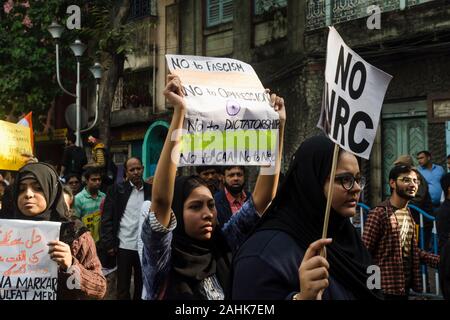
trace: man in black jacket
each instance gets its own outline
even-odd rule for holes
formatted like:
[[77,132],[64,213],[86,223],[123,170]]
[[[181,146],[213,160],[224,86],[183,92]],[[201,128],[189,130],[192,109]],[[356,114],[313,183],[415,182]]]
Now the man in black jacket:
[[439,250],[441,255],[440,274],[440,278],[443,295],[446,300],[450,300],[450,173],[448,173],[441,178],[440,183],[443,190],[445,196],[445,200],[442,204],[440,208],[436,210],[437,224],[437,230],[439,242]]
[[66,147],[63,152],[61,169],[60,176],[65,178],[67,183],[68,179],[67,178],[69,174],[75,174],[82,177],[83,172],[83,168],[87,163],[87,159],[86,154],[83,148],[75,145],[76,139],[76,135],[72,132],[68,132],[65,142],[66,143]]
[[130,291],[130,286],[132,271],[134,274],[134,290],[133,299],[138,301],[141,297],[142,285],[142,281],[139,256],[137,249],[137,241],[139,218],[142,205],[145,200],[150,200],[151,196],[151,186],[143,181],[143,168],[141,160],[135,156],[126,161],[124,165],[127,180],[119,184],[112,185],[108,190],[104,205],[101,223],[101,238],[102,246],[110,257],[117,256],[117,297],[121,300],[128,300],[131,298]]
[[217,217],[220,225],[224,225],[231,217],[234,214],[239,210],[251,194],[245,191],[244,192],[245,180],[245,167],[241,166],[230,166],[228,167],[224,167],[224,189],[216,193],[214,196],[217,212]]

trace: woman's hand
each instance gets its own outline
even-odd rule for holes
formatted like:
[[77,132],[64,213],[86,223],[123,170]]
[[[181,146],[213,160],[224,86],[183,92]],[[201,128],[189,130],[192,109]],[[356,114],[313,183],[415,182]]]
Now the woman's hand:
[[311,244],[308,248],[305,254],[299,269],[300,289],[299,300],[317,300],[320,293],[329,286],[328,277],[329,279],[329,264],[326,259],[320,256],[320,252],[325,246],[330,244],[333,241],[330,239],[320,239]]
[[37,163],[38,161],[38,160],[33,154],[24,152],[24,153],[21,154],[21,155],[23,158],[26,164],[33,163]]
[[[278,114],[280,119],[280,121],[283,125],[285,123],[286,119],[286,113],[284,100],[282,97],[278,96],[274,93],[273,92],[270,96],[271,101],[271,105]],[[266,89],[266,93],[269,94],[270,94],[270,89]]]
[[186,104],[182,90],[181,82],[178,76],[172,75],[168,75],[168,82],[164,92],[167,99],[174,107],[174,111],[171,122],[158,162],[153,180],[152,191],[152,196],[151,211],[154,212],[157,219],[163,226],[168,227],[170,223],[171,213],[171,207],[173,199],[176,174],[178,161],[179,163],[182,130],[185,113]]
[[168,101],[168,102],[174,106],[175,111],[178,111],[176,110],[182,111],[186,109],[186,103],[184,99],[184,95],[182,89],[181,81],[179,77],[178,76],[169,74],[167,78],[168,83],[167,84],[164,90],[164,94]]
[[56,241],[51,241],[48,243],[50,256],[53,261],[57,262],[58,266],[64,270],[65,272],[72,264],[72,255],[71,250],[69,245],[63,242],[55,240]]

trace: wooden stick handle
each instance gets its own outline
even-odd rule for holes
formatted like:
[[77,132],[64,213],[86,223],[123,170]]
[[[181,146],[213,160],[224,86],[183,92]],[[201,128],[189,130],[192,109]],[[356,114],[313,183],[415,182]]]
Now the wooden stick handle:
[[[322,239],[323,239],[327,238],[327,234],[330,214],[334,188],[333,188],[336,172],[337,164],[339,153],[339,149],[340,149],[338,144],[335,144],[334,148],[332,165],[331,170],[330,177],[330,181],[327,196],[327,201],[325,215],[322,235]],[[326,257],[326,253],[324,249],[321,252],[321,256]]]
[[[322,239],[327,239],[327,234],[332,201],[333,193],[334,188],[333,188],[336,172],[337,164],[339,153],[339,145],[335,144],[334,148],[332,166],[330,175],[330,179],[329,188],[327,194],[327,201],[325,215],[322,235]],[[320,255],[326,259],[326,249],[325,247],[321,250]],[[323,290],[319,292],[315,300],[322,300]]]

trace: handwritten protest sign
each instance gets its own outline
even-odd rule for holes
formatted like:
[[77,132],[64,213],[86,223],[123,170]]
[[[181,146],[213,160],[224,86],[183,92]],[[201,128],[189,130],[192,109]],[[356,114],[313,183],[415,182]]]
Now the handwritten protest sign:
[[328,136],[331,140],[338,144],[344,149],[366,159],[370,156],[371,149],[375,138],[384,97],[392,76],[372,66],[346,45],[334,27],[330,27],[328,39],[324,94],[321,115],[318,125]]
[[84,215],[81,219],[84,224],[89,231],[90,231],[93,238],[95,242],[99,241],[100,239],[100,230],[101,218],[101,214],[100,210]]
[[171,73],[179,76],[182,83],[187,105],[187,110],[183,128],[185,132],[182,136],[180,166],[193,165],[272,165],[275,161],[278,138],[278,131],[280,123],[278,114],[270,106],[270,99],[254,70],[250,65],[234,59],[172,55],[165,55]]
[[0,169],[18,171],[25,163],[25,158],[20,154],[24,153],[33,154],[31,144],[30,129],[22,125],[4,121],[0,121]]
[[60,223],[54,222],[43,222],[19,220],[1,220],[0,229],[0,300],[56,300],[57,282],[57,266],[56,262],[52,261],[48,252],[49,248],[46,244],[50,241],[59,239]]

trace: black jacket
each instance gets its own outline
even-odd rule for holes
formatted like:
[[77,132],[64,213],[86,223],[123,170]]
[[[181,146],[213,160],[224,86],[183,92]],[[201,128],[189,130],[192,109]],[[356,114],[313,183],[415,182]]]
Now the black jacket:
[[[215,203],[217,211],[217,216],[219,223],[223,226],[230,219],[232,215],[232,211],[228,201],[224,190],[222,190],[217,192],[214,196]],[[249,192],[245,191],[247,198],[248,199],[251,195]]]
[[[102,246],[106,251],[108,250],[117,248],[119,245],[118,233],[121,219],[124,213],[133,188],[127,180],[119,184],[115,184],[109,187],[107,193],[105,200],[101,218],[100,237]],[[150,200],[151,196],[151,185],[147,183],[144,183],[144,200]]]
[[438,208],[435,212],[437,219],[436,223],[438,239],[439,246],[440,250],[444,245],[446,245],[448,241],[450,238],[450,200],[446,199],[442,204],[439,209]]
[[14,203],[12,191],[12,186],[10,185],[5,188],[5,189],[2,201],[2,204],[0,212],[0,219],[13,219],[14,217]]
[[64,173],[65,177],[72,173],[77,174],[81,176],[83,172],[83,168],[87,163],[87,159],[86,154],[83,148],[74,145],[65,148],[63,154],[62,165],[66,168]]

